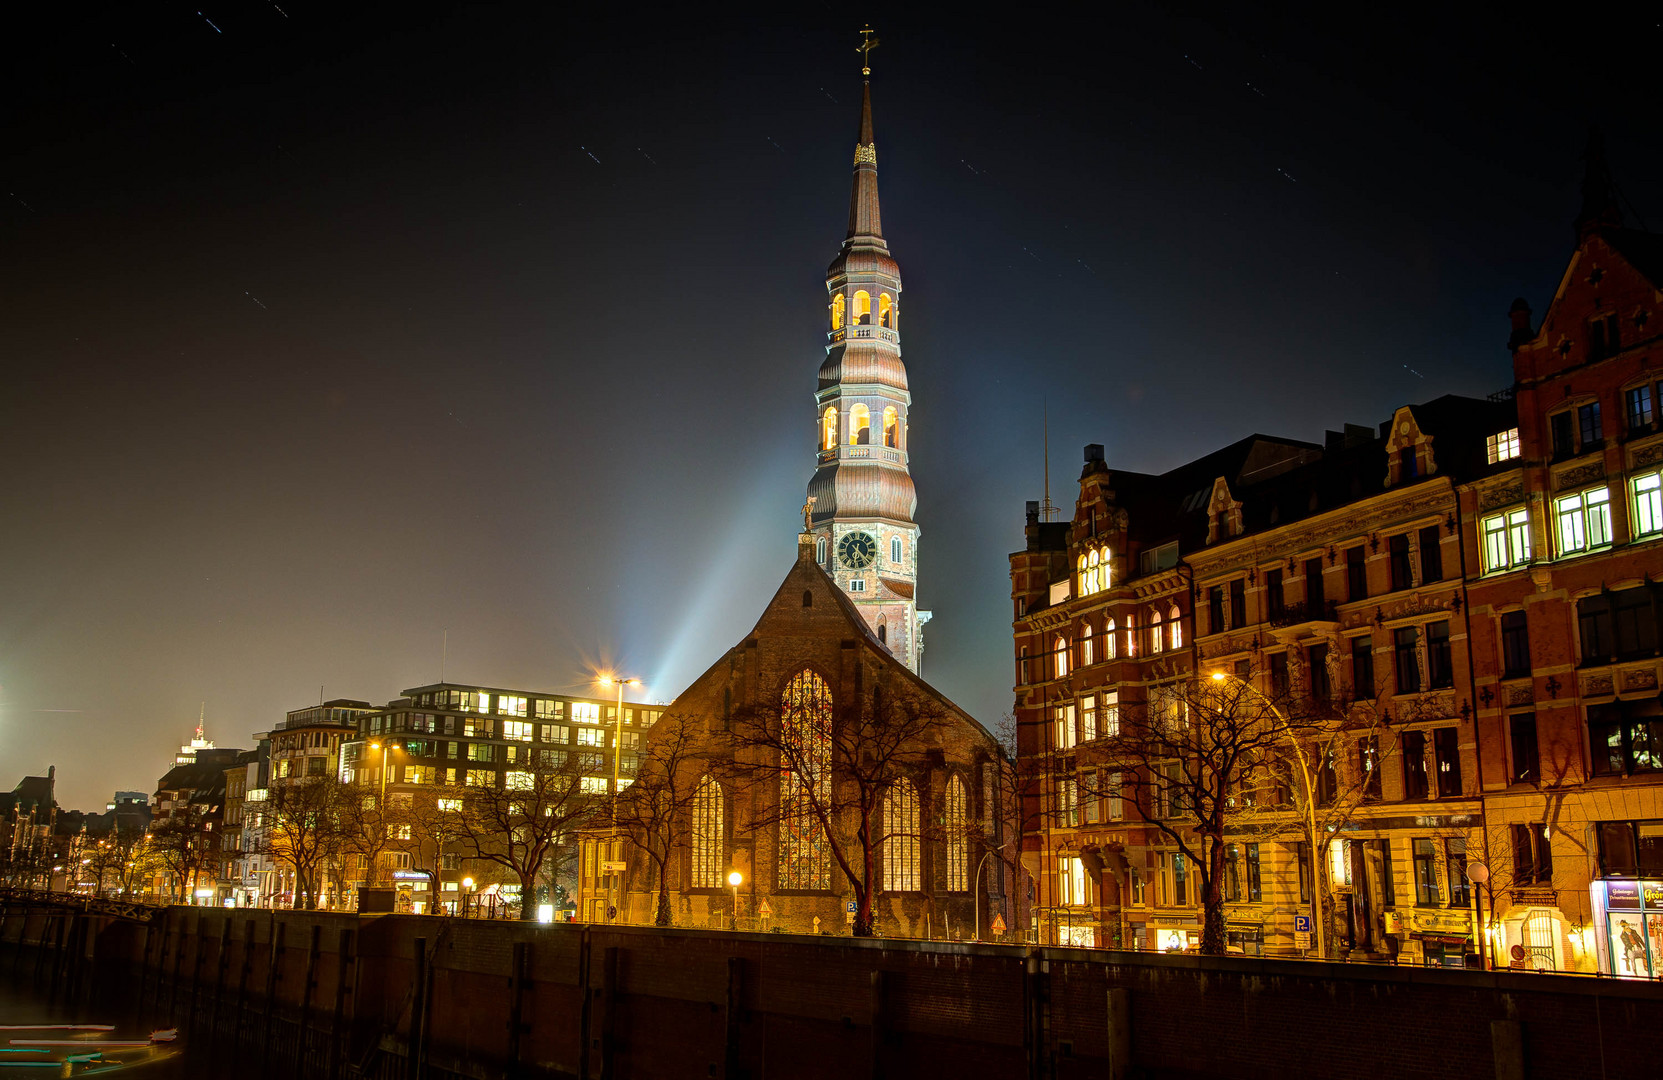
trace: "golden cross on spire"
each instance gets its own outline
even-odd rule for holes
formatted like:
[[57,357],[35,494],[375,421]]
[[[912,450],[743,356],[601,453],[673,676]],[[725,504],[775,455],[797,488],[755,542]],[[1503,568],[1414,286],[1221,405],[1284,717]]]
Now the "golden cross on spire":
[[857,47],[857,51],[863,54],[863,63],[862,72],[863,76],[870,76],[870,51],[879,46],[880,42],[872,36],[874,32],[869,25],[859,32],[863,38],[862,43]]

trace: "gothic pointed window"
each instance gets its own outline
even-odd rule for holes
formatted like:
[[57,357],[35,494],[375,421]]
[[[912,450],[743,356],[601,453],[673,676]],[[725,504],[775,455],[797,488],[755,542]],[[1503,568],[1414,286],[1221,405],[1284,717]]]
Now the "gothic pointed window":
[[691,887],[698,889],[714,889],[722,887],[724,824],[723,795],[719,784],[708,773],[699,782],[694,793],[691,838]]
[[832,301],[832,319],[831,326],[833,331],[843,329],[846,305],[843,294],[838,294]]
[[821,536],[816,538],[816,561],[823,566],[827,561],[828,547],[827,537]]
[[892,319],[893,313],[891,297],[886,293],[882,293],[879,298],[879,324],[884,327],[891,327],[893,323]]
[[963,780],[954,774],[947,784],[944,808],[946,889],[950,892],[965,892],[969,890],[969,825],[967,811],[966,789]]
[[829,810],[831,757],[832,695],[824,679],[806,668],[789,679],[781,698],[781,775],[778,884],[779,889],[822,890],[830,888],[830,849],[818,812]]
[[885,623],[880,622],[877,629],[877,635],[879,643],[887,646],[887,627]]
[[890,892],[918,892],[921,887],[921,843],[919,824],[919,806],[917,789],[909,780],[901,779],[892,783],[886,791],[883,806],[883,825],[885,832],[883,847],[884,890]]
[[898,536],[891,537],[891,547],[890,556],[891,562],[898,567],[902,565],[904,558],[904,548],[902,538]]
[[867,445],[870,441],[870,412],[867,406],[863,404],[857,404],[851,407],[850,414],[849,441],[850,445]]
[[835,406],[829,406],[824,412],[822,418],[822,450],[830,450],[836,448],[838,435],[838,411]]
[[897,410],[892,406],[884,408],[883,417],[883,445],[890,448],[899,448],[899,427]]
[[869,293],[863,290],[854,294],[853,320],[854,325],[871,325],[871,299]]

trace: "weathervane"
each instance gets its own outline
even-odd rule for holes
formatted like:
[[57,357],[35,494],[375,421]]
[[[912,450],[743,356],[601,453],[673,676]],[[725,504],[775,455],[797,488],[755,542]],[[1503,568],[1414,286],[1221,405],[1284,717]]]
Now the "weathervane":
[[870,52],[881,43],[873,37],[874,32],[869,25],[859,32],[864,39],[857,49],[863,56],[863,63],[862,72],[863,76],[870,76]]

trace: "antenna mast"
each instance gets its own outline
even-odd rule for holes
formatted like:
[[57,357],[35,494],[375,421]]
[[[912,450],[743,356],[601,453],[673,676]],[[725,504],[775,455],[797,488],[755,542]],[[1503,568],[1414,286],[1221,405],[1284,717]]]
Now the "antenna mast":
[[1043,465],[1043,494],[1040,509],[1041,520],[1048,522],[1053,520],[1060,514],[1060,509],[1051,502],[1049,491],[1048,417],[1048,403],[1042,398]]

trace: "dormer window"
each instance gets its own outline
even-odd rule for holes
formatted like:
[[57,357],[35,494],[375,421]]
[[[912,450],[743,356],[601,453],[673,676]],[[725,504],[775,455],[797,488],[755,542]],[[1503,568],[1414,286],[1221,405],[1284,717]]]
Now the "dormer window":
[[1487,462],[1492,465],[1520,457],[1519,429],[1517,427],[1489,436],[1486,441],[1486,450]]
[[1600,315],[1588,323],[1590,359],[1597,360],[1612,356],[1621,350],[1619,317],[1614,313]]
[[1080,555],[1077,560],[1078,582],[1078,593],[1082,597],[1106,590],[1110,584],[1110,558],[1109,549],[1105,546],[1092,548]]

